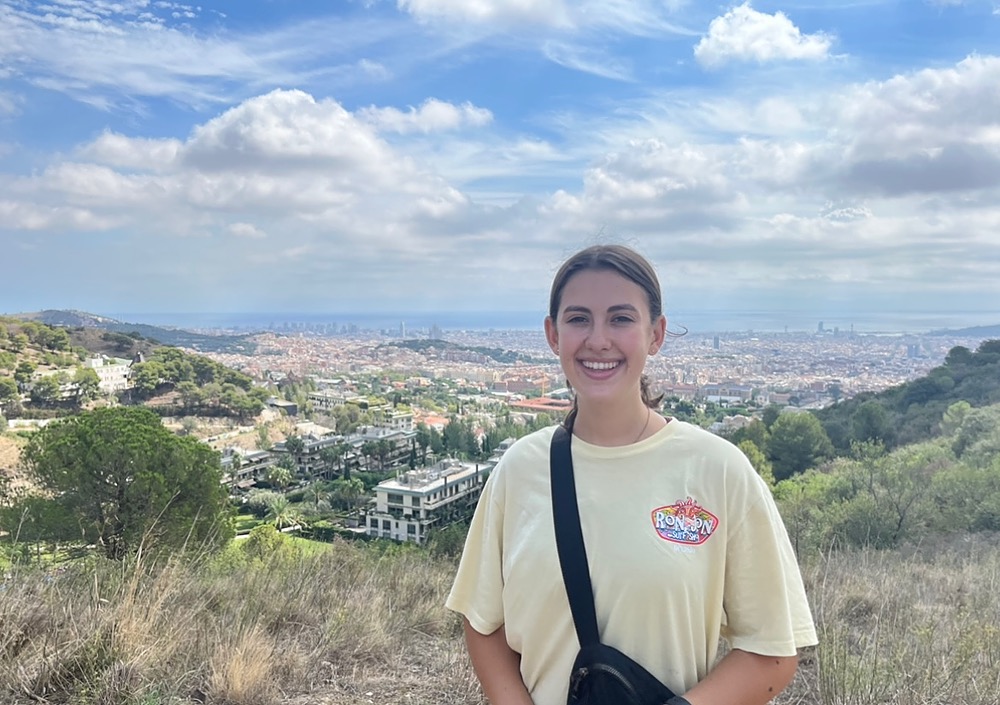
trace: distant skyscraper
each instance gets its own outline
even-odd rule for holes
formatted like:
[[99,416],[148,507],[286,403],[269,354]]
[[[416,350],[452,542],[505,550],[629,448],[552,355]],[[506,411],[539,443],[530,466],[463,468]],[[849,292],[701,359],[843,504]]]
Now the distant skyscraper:
[[823,333],[824,331],[824,323],[823,321],[819,321],[817,329],[818,334],[819,333]]
[[399,327],[399,335],[401,339],[405,339],[406,335],[406,331],[405,322],[401,321]]
[[718,335],[715,335],[713,339],[713,347],[716,351],[720,349],[720,339]]

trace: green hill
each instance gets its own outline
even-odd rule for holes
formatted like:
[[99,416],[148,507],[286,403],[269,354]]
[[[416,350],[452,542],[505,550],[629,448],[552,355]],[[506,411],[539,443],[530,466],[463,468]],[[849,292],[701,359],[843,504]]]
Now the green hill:
[[135,336],[171,346],[188,348],[204,352],[222,352],[244,354],[252,354],[257,348],[248,335],[212,335],[193,332],[177,328],[168,328],[139,323],[124,322],[112,318],[74,310],[45,310],[40,312],[11,314],[12,318],[38,322],[49,326],[71,328],[93,328]]
[[965,401],[974,408],[1000,403],[1000,340],[988,340],[981,343],[975,352],[961,346],[954,347],[948,354],[944,364],[931,370],[926,376],[877,393],[865,393],[818,411],[817,415],[835,447],[841,453],[848,452],[853,441],[879,440],[890,448],[921,442],[941,435],[940,422],[944,413],[953,403]]

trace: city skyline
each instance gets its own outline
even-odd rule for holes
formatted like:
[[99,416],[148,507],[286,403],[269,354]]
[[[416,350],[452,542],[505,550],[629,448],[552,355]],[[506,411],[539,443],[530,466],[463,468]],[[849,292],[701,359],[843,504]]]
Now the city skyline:
[[563,258],[587,243],[624,241],[651,257],[662,278],[668,314],[676,320],[700,311],[766,312],[832,326],[863,317],[960,318],[956,326],[1000,324],[1000,15],[994,0],[899,2],[762,2],[718,5],[647,0],[628,3],[417,0],[318,3],[47,2],[0,0],[0,240],[3,244],[0,310],[78,309],[108,315],[121,311],[213,313],[545,311],[550,279]]

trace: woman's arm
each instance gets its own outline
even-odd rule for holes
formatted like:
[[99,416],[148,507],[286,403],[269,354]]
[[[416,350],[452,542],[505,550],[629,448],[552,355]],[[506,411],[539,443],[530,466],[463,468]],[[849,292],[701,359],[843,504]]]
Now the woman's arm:
[[766,656],[735,649],[723,658],[707,676],[683,696],[693,705],[713,705],[719,703],[730,705],[763,705],[771,701],[790,683],[796,671],[798,663],[798,656],[784,657]]
[[481,634],[470,625],[467,619],[463,619],[466,644],[474,670],[482,686],[484,693],[492,705],[532,705],[532,701],[520,674],[520,656],[508,646],[503,625],[488,636]]

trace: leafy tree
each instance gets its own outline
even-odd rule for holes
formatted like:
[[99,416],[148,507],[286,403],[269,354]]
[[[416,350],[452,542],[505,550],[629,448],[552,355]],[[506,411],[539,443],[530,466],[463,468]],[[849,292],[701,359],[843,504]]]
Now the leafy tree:
[[262,524],[251,529],[247,538],[240,543],[240,548],[250,559],[269,560],[276,556],[285,556],[291,553],[292,549],[290,539],[279,531],[274,524]]
[[31,381],[33,375],[37,366],[29,361],[21,361],[15,369],[14,378],[19,384],[26,384]]
[[775,481],[772,466],[758,446],[751,440],[747,439],[740,442],[738,446],[742,452],[746,455],[751,464],[760,476],[767,482],[769,486],[773,486]]
[[951,436],[957,432],[968,413],[972,410],[972,406],[965,400],[950,404],[942,418],[940,426],[942,433],[946,436]]
[[150,361],[134,364],[131,369],[131,380],[136,394],[141,398],[148,398],[154,394],[161,383],[165,382],[166,371],[164,367],[161,363],[154,361]]
[[248,497],[246,505],[252,514],[259,519],[263,519],[271,511],[271,506],[276,499],[282,496],[280,493],[269,490],[262,490],[258,489],[252,491]]
[[272,446],[269,430],[267,424],[261,424],[256,427],[257,438],[256,443],[256,447],[261,450],[269,450]]
[[[221,468],[218,452],[192,438],[176,436],[165,429],[157,416],[147,409],[131,407],[117,407],[89,411],[49,425],[33,434],[23,452],[23,463],[42,500],[74,519],[82,540],[100,545],[109,558],[120,559],[144,546],[172,549],[189,542],[219,545],[230,537],[226,492],[221,483]],[[49,526],[48,531],[59,532],[63,527]]]
[[873,441],[888,445],[892,444],[895,434],[888,411],[881,403],[872,399],[861,404],[852,417],[852,436],[854,440],[861,442]]
[[952,367],[971,364],[973,359],[973,354],[967,347],[961,346],[955,346],[947,353],[944,365]]
[[810,413],[789,413],[780,415],[772,426],[768,448],[768,459],[772,462],[775,479],[782,480],[814,467],[821,461],[833,455],[833,446],[818,419]]
[[371,471],[371,460],[375,459],[378,455],[378,445],[376,441],[369,440],[364,442],[361,447],[360,452],[364,456],[366,463],[366,470]]
[[763,422],[759,419],[755,419],[746,426],[735,430],[727,435],[728,440],[739,446],[745,441],[751,442],[759,451],[763,452],[767,447],[767,428]]
[[303,453],[305,448],[305,442],[299,435],[291,435],[284,442],[284,447],[290,455],[297,457]]
[[771,404],[764,408],[762,415],[762,420],[767,430],[770,430],[781,414],[781,407],[775,404]]
[[431,443],[431,436],[429,427],[425,423],[421,422],[416,425],[416,443],[421,447],[422,457],[421,461],[424,466],[427,462],[427,450]]
[[44,405],[53,404],[59,401],[62,396],[62,380],[60,379],[61,373],[47,375],[34,382],[30,393],[30,397],[33,402]]
[[951,446],[956,456],[963,457],[974,446],[979,442],[994,436],[1000,428],[1000,406],[987,407],[969,410],[963,417],[959,425]]
[[72,381],[74,382],[76,391],[76,397],[79,402],[84,402],[92,400],[96,398],[100,395],[100,380],[95,370],[87,367],[78,367]]
[[19,389],[16,381],[8,377],[0,377],[0,403],[19,397]]
[[16,352],[22,352],[30,342],[28,336],[23,333],[17,333],[10,338],[10,349]]

